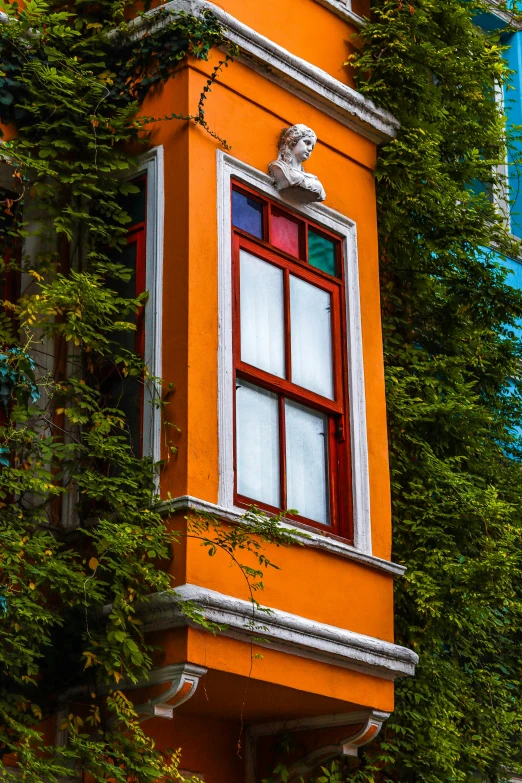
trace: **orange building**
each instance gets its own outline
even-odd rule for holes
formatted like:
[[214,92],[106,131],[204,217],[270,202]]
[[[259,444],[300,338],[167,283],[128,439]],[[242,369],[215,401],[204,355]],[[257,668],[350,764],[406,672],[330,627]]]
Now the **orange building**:
[[[393,643],[393,581],[403,570],[391,561],[390,496],[380,315],[374,170],[377,146],[395,136],[397,121],[356,92],[346,60],[365,7],[351,9],[346,0],[225,1],[219,7],[203,0],[172,0],[167,7],[197,13],[209,7],[226,26],[228,39],[239,46],[240,54],[214,87],[206,108],[209,125],[231,145],[228,152],[199,126],[165,122],[153,126],[152,146],[137,174],[146,177],[146,207],[137,222],[137,255],[143,259],[142,285],[150,291],[143,328],[143,346],[152,371],[176,388],[167,415],[180,428],[176,454],[161,475],[161,492],[170,524],[183,528],[188,510],[211,512],[229,525],[240,525],[245,509],[254,504],[269,511],[297,508],[295,546],[268,549],[267,555],[280,567],[266,575],[264,591],[256,596],[271,613],[255,611],[243,576],[221,553],[210,559],[199,541],[190,538],[176,550],[173,566],[178,593],[199,605],[210,619],[227,626],[216,636],[186,622],[167,596],[159,596],[142,613],[146,629],[164,652],[153,673],[155,686],[135,695],[158,746],[183,748],[182,767],[211,783],[259,782],[278,762],[277,744],[283,731],[291,734],[291,780],[339,753],[350,755],[375,736],[393,708],[394,679],[413,674],[417,655]],[[146,114],[195,113],[202,88],[222,53],[215,50],[209,62],[188,61],[179,75],[145,103]],[[143,449],[161,457],[161,423],[152,409],[142,429]]]
[[[267,546],[267,555],[280,569],[267,572],[264,591],[255,596],[270,612],[256,610],[243,575],[222,552],[211,558],[197,539],[187,538],[176,548],[172,568],[178,595],[191,600],[225,629],[214,635],[187,621],[169,596],[157,596],[141,611],[145,630],[161,650],[148,687],[134,692],[136,704],[159,748],[182,747],[182,768],[210,783],[259,783],[284,758],[295,781],[338,753],[355,757],[358,748],[374,738],[394,707],[394,679],[414,674],[417,655],[393,643],[393,581],[404,569],[391,562],[391,517],[380,308],[374,169],[377,147],[395,136],[397,120],[356,92],[347,61],[367,0],[351,9],[349,0],[224,0],[219,6],[205,0],[170,0],[170,10],[213,11],[241,53],[215,84],[205,109],[208,124],[231,145],[228,152],[197,124],[161,121],[152,126],[151,147],[132,176],[141,187],[129,236],[129,256],[136,265],[136,291],[149,290],[149,298],[136,335],[152,373],[174,386],[166,416],[177,426],[176,452],[159,477],[167,524],[184,530],[188,511],[206,511],[234,527],[252,503],[269,512],[296,509],[286,526],[295,529],[295,543],[285,547]],[[215,50],[209,62],[187,60],[175,79],[147,98],[143,111],[152,116],[195,113],[203,86],[223,53]],[[135,446],[158,459],[166,457],[161,415],[154,407],[133,402]],[[277,747],[283,733],[290,735],[290,756],[282,757]]]

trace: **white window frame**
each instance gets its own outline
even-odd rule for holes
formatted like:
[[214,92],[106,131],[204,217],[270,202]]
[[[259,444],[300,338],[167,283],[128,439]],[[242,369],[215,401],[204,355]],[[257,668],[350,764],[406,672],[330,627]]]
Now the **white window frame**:
[[[149,295],[145,308],[145,352],[144,359],[151,376],[161,379],[162,369],[162,313],[163,281],[164,217],[164,157],[163,146],[159,145],[138,158],[137,166],[123,176],[125,180],[131,180],[145,172],[147,177],[146,225],[145,288]],[[162,413],[157,404],[161,396],[161,389],[156,383],[146,382],[144,389],[143,428],[143,455],[151,457],[155,463],[161,459],[161,425]]]
[[[234,468],[233,419],[234,403],[233,374],[232,263],[231,184],[232,178],[253,188],[280,204],[287,207],[267,175],[218,149],[217,154],[218,228],[218,296],[219,322],[218,366],[219,506],[243,514],[244,510],[234,506]],[[346,322],[348,370],[349,413],[350,419],[354,548],[367,554],[372,552],[365,390],[360,302],[356,224],[353,220],[321,204],[297,206],[292,204],[292,209],[342,237],[346,294]],[[291,523],[299,527],[308,527],[298,523]],[[316,534],[316,528],[309,528]]]

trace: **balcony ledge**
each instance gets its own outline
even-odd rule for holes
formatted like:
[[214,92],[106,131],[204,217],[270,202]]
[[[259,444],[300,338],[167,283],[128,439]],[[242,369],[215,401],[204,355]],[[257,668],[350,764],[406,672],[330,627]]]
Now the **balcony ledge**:
[[200,628],[197,624],[183,616],[179,607],[180,602],[189,601],[202,611],[207,620],[225,626],[225,630],[218,632],[223,636],[251,643],[290,654],[358,671],[389,680],[413,675],[419,658],[413,651],[386,641],[313,620],[277,609],[258,608],[251,602],[191,584],[185,584],[173,591],[156,594],[138,608],[137,615],[143,623],[143,631],[148,632],[188,626]]

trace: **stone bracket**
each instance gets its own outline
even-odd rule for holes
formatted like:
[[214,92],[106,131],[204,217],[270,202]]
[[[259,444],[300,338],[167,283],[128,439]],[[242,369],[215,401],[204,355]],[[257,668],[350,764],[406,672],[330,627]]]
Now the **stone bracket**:
[[255,783],[256,777],[256,751],[257,739],[262,736],[274,735],[284,730],[292,732],[324,728],[343,728],[351,726],[361,726],[351,735],[347,730],[346,735],[338,743],[321,747],[314,750],[294,763],[289,769],[288,782],[296,781],[303,775],[310,774],[318,764],[325,763],[341,755],[356,757],[358,753],[358,749],[375,738],[391,713],[373,709],[341,714],[321,716],[292,721],[251,726],[247,731],[246,756],[246,783]]
[[[152,670],[146,685],[155,685],[170,681],[169,687],[159,695],[142,704],[136,705],[134,709],[140,717],[140,723],[152,717],[161,717],[167,719],[172,719],[174,710],[193,696],[199,683],[200,678],[207,673],[207,669],[190,663],[181,663],[157,668]],[[144,683],[139,683],[140,687],[144,687]]]

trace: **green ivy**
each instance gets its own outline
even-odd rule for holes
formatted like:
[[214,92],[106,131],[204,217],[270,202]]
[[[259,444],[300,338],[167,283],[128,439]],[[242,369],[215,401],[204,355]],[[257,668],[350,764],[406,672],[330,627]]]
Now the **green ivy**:
[[[518,128],[505,135],[506,120],[493,98],[494,85],[505,85],[508,75],[499,34],[484,34],[472,24],[474,15],[488,7],[458,0],[376,0],[371,21],[361,32],[363,47],[353,61],[362,93],[393,112],[402,124],[398,137],[380,151],[377,173],[384,341],[392,487],[394,558],[408,567],[405,576],[396,583],[396,639],[420,655],[416,677],[397,682],[396,710],[350,780],[431,783],[503,782],[522,769],[522,518],[520,342],[514,331],[522,316],[522,300],[492,249],[517,258],[520,251],[486,192],[506,186],[495,166],[505,158],[505,145],[517,142]],[[473,185],[478,181],[487,186],[481,194]]]
[[[514,330],[522,317],[522,301],[490,247],[516,258],[520,252],[487,194],[505,185],[495,166],[505,159],[505,146],[520,141],[516,127],[505,136],[505,119],[493,99],[494,84],[505,84],[508,76],[499,35],[481,33],[472,23],[475,14],[489,10],[482,4],[457,0],[373,0],[371,20],[360,31],[361,47],[351,61],[361,93],[392,112],[402,122],[397,138],[380,148],[376,173],[380,248],[381,289],[393,508],[393,557],[408,567],[405,576],[395,581],[396,640],[421,656],[415,677],[396,682],[396,707],[377,740],[361,753],[359,762],[344,758],[317,771],[314,780],[359,783],[499,783],[522,771],[522,489],[520,427],[522,416],[520,377],[521,343]],[[283,762],[273,780],[284,781],[289,773]]]
[[[8,21],[0,24],[0,119],[15,126],[14,138],[0,146],[0,155],[12,166],[14,192],[3,200],[0,224],[0,274],[22,273],[22,290],[16,302],[4,301],[0,321],[0,541],[0,761],[15,758],[27,783],[52,782],[71,775],[121,783],[179,780],[179,752],[160,753],[141,726],[122,686],[147,678],[154,651],[143,635],[135,607],[152,593],[172,589],[167,566],[179,537],[168,530],[154,480],[159,466],[134,454],[129,446],[128,422],[116,399],[109,406],[101,387],[106,368],[158,390],[162,382],[151,377],[141,358],[123,347],[117,335],[135,328],[131,317],[147,298],[128,299],[117,294],[118,283],[129,279],[129,269],[119,260],[131,218],[120,204],[138,188],[120,175],[131,174],[136,162],[128,150],[147,149],[150,117],[139,116],[139,104],[151,89],[160,90],[187,56],[207,60],[225,42],[224,31],[213,15],[171,14],[161,8],[150,17],[140,13],[129,34],[125,19],[134,9],[122,0],[31,1],[1,5]],[[224,528],[213,518],[188,519],[188,535],[198,538],[210,555],[224,551],[242,572],[252,593],[262,588],[263,573],[273,566],[264,553],[263,543],[289,544],[290,536],[254,511],[237,530]],[[217,141],[222,141],[205,120],[205,101],[222,68],[227,66],[234,53],[231,49],[215,66],[193,115],[172,114],[169,118],[197,124]],[[67,748],[45,746],[39,724],[69,703],[60,728],[70,731]],[[181,610],[208,630],[216,631],[194,607],[181,603]],[[47,360],[53,352],[57,358],[67,352],[67,367]],[[163,409],[170,391],[154,403]],[[17,779],[0,767],[1,779]],[[62,514],[66,502],[72,513]]]

